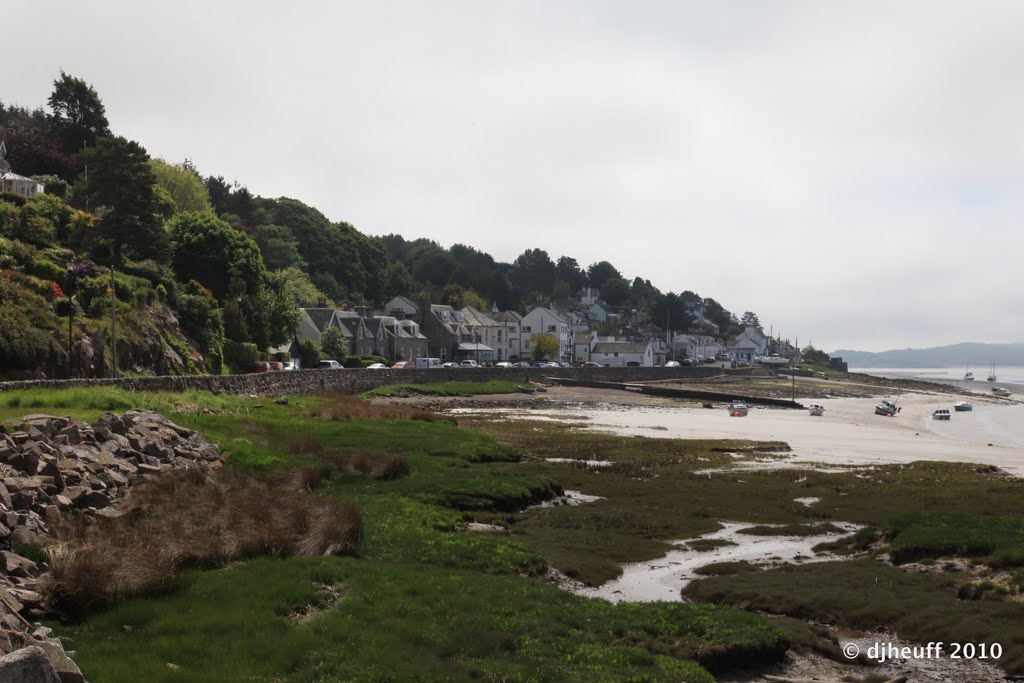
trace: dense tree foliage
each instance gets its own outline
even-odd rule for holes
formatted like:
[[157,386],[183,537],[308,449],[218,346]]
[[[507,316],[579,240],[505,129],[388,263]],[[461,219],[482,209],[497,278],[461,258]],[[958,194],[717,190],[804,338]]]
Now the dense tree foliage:
[[560,346],[558,338],[553,335],[544,333],[531,335],[529,342],[531,355],[532,360],[556,360],[559,358]]
[[109,247],[110,259],[116,267],[120,265],[125,254],[135,258],[148,258],[161,262],[166,261],[169,254],[169,240],[162,223],[166,214],[156,190],[156,181],[146,150],[136,142],[118,136],[102,138],[82,156],[90,168],[76,191],[76,198],[85,209],[95,211],[99,216],[96,232],[98,240]]
[[52,93],[48,100],[52,113],[50,120],[50,129],[66,154],[75,154],[86,148],[95,146],[99,138],[110,134],[109,125],[101,99],[94,89],[83,80],[69,75],[62,71],[59,78],[55,79]]
[[213,209],[211,204],[208,190],[203,180],[189,161],[179,164],[171,164],[161,159],[151,159],[150,163],[156,183],[165,191],[173,203],[173,213],[187,212],[212,213]]

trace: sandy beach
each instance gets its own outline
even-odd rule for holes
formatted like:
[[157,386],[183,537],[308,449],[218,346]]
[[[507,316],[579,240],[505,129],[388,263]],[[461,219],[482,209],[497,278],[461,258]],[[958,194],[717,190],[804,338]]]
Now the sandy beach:
[[925,393],[904,394],[899,401],[901,412],[890,418],[873,413],[878,398],[796,398],[801,404],[819,403],[827,409],[823,416],[810,416],[806,410],[781,409],[752,406],[747,417],[731,417],[723,405],[709,410],[698,405],[598,389],[554,387],[541,399],[532,399],[505,407],[507,417],[542,419],[582,418],[588,428],[609,430],[621,434],[653,437],[714,439],[731,438],[784,441],[793,449],[785,462],[833,465],[869,465],[930,460],[978,463],[997,466],[1017,476],[1024,476],[1024,404],[981,397],[973,401],[974,411],[954,413],[948,422],[930,418],[936,408],[950,409],[959,397]]

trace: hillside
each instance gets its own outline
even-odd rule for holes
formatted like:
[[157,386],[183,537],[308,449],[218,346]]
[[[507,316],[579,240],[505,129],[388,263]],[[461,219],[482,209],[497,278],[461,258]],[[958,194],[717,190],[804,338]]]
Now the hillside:
[[[686,306],[699,303],[724,336],[740,330],[740,319],[711,298],[690,291],[664,292],[642,276],[628,277],[607,260],[583,266],[569,254],[554,258],[541,248],[528,248],[510,264],[462,243],[444,247],[427,238],[408,240],[400,235],[372,236],[343,221],[333,222],[315,208],[294,199],[256,197],[243,185],[200,174],[189,160],[179,165],[151,158],[144,147],[111,131],[100,95],[83,80],[61,72],[48,103],[50,111],[0,104],[0,168],[19,177],[17,190],[0,193],[0,300],[9,308],[0,315],[0,372],[6,376],[64,376],[72,366],[77,374],[100,376],[113,364],[110,285],[116,290],[117,314],[126,331],[116,341],[119,369],[142,373],[220,372],[222,366],[247,371],[258,356],[290,340],[299,320],[298,308],[326,303],[380,306],[397,296],[487,310],[493,307],[525,313],[537,304],[571,297],[585,287],[596,288],[610,310],[637,312],[629,324],[661,333],[667,320],[675,332],[686,332],[694,320]],[[68,364],[68,336],[72,336],[72,362]],[[746,311],[743,321],[758,320]]]
[[993,362],[996,366],[1024,366],[1024,343],[993,344],[966,342],[953,345],[920,349],[904,349],[881,352],[868,352],[844,349],[833,351],[829,355],[833,357],[841,357],[850,367],[882,368],[963,367],[966,363],[976,367],[984,367]]

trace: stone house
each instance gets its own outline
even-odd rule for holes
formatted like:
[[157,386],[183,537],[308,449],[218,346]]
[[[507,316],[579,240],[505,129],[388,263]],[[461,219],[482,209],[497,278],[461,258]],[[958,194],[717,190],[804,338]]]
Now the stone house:
[[603,366],[614,367],[625,367],[629,366],[652,367],[654,363],[654,343],[650,341],[625,341],[621,340],[609,341],[601,341],[595,336],[593,340],[593,345],[590,352],[591,360]]

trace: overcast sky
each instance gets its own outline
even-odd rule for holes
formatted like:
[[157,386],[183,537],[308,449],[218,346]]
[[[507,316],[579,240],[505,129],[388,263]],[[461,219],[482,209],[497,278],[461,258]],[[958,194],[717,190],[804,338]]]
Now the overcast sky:
[[996,1],[587,1],[269,2],[181,1],[170,3],[59,0],[47,3],[12,3],[4,9],[5,72],[0,83],[0,100],[32,107],[44,104],[61,69],[91,83],[102,97],[114,132],[141,142],[151,154],[176,163],[189,157],[201,172],[237,180],[258,195],[295,197],[365,232],[466,243],[509,263],[529,247],[574,257],[584,266],[608,259],[630,279],[640,274],[663,291],[694,290],[739,315],[750,309],[785,338],[827,350],[920,347],[967,341],[1024,341],[1024,230],[1024,84],[1024,2]]

